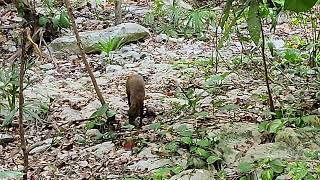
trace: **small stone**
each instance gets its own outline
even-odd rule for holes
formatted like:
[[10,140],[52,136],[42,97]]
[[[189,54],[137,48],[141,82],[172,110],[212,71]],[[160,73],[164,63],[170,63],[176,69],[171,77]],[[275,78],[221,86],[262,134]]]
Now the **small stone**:
[[79,161],[77,164],[82,167],[88,167],[89,163],[86,161]]
[[167,35],[165,34],[160,34],[156,36],[155,39],[156,42],[163,42],[168,40],[169,39]]
[[14,46],[12,46],[8,48],[8,51],[12,52],[16,52],[17,50],[18,49]]
[[101,135],[100,131],[97,129],[89,129],[88,131],[87,129],[86,135],[90,137],[97,137]]
[[108,65],[106,68],[106,73],[111,73],[119,71],[123,69],[123,67],[119,65]]
[[2,144],[9,143],[14,141],[14,137],[8,134],[0,134],[0,144]]
[[77,143],[82,144],[86,142],[85,139],[85,138],[78,134],[76,134],[74,138],[74,139]]
[[40,68],[45,70],[49,70],[54,68],[54,64],[50,63],[46,63],[48,64],[44,64],[40,66]]

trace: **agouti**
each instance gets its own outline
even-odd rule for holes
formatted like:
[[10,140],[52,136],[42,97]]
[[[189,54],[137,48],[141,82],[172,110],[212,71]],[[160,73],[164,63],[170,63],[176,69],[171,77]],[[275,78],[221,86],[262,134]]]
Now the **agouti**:
[[142,76],[138,74],[133,74],[128,77],[126,83],[126,91],[128,99],[129,109],[128,113],[129,119],[129,123],[133,125],[137,125],[136,122],[136,118],[140,117],[139,123],[139,127],[143,126],[142,125],[143,112],[145,93],[145,84]]

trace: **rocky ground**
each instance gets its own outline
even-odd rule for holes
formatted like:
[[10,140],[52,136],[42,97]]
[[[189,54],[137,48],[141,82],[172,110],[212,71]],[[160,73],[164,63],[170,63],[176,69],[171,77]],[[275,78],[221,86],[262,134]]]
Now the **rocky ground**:
[[[171,38],[163,34],[156,34],[152,32],[142,41],[129,43],[108,55],[97,53],[88,55],[97,81],[110,108],[117,113],[116,120],[120,124],[115,133],[117,138],[111,139],[113,134],[96,129],[86,130],[85,125],[89,117],[100,105],[84,66],[77,55],[65,54],[37,61],[25,75],[36,82],[24,92],[27,99],[50,104],[50,110],[45,116],[27,123],[26,134],[31,149],[29,158],[30,174],[36,177],[50,177],[60,179],[84,179],[88,178],[121,179],[132,176],[139,177],[152,176],[159,168],[179,165],[186,167],[190,152],[180,146],[175,154],[165,150],[166,145],[176,139],[179,128],[184,127],[194,133],[198,133],[199,129],[205,129],[203,137],[218,138],[216,149],[221,150],[222,164],[229,178],[237,176],[236,166],[242,161],[252,161],[262,158],[303,159],[303,152],[310,149],[320,149],[319,134],[310,139],[308,130],[300,132],[293,128],[286,128],[276,138],[277,142],[262,144],[262,135],[258,131],[258,123],[268,118],[264,113],[267,108],[266,101],[260,100],[258,96],[266,93],[263,75],[256,68],[247,66],[234,72],[231,61],[235,57],[239,57],[242,47],[235,36],[225,48],[220,51],[221,57],[217,74],[228,73],[219,86],[220,94],[211,94],[202,89],[205,82],[206,69],[195,66],[187,67],[180,62],[195,62],[212,57],[212,46],[210,42],[181,38]],[[146,82],[146,106],[154,110],[158,117],[144,119],[144,126],[139,130],[126,126],[128,118],[126,113],[128,109],[125,88],[126,77],[133,72],[142,73]],[[9,139],[10,143],[0,144],[0,170],[20,170],[23,162],[19,147],[18,128],[0,128],[0,139]],[[196,111],[199,115],[191,115],[187,112],[173,112],[179,106],[189,102],[178,94],[189,84],[197,85],[195,92],[200,98]],[[4,65],[10,63],[5,60],[18,49],[13,38],[19,37],[17,29],[2,29],[0,31],[4,36],[0,37],[2,59],[0,60]],[[85,6],[76,13],[80,31],[103,29],[108,21],[93,20],[91,12]],[[209,179],[216,176],[216,171],[213,167],[184,170],[170,179]],[[301,30],[294,30],[285,20],[277,29],[276,33],[272,35],[276,48],[282,49],[287,36],[303,32]],[[124,22],[141,22],[141,18],[148,10],[150,6],[142,5],[128,4]],[[294,102],[299,98],[297,92],[301,85],[296,85],[303,80],[295,78],[293,84],[286,86],[275,98]],[[10,9],[1,5],[1,22],[7,26],[20,19]],[[232,108],[215,108],[212,101],[236,105]],[[135,145],[133,149],[127,147],[129,138],[134,138]],[[306,101],[310,100],[311,90],[304,92]],[[200,116],[198,112],[206,112],[206,116]],[[161,128],[153,128],[157,123],[161,124]],[[275,80],[287,81],[283,77]],[[50,97],[54,99],[52,103],[48,102]],[[297,148],[292,144],[301,144]]]

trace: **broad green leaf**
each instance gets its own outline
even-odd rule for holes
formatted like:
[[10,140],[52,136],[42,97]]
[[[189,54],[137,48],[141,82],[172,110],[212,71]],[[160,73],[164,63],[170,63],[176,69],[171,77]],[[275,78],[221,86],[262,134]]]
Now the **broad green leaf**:
[[38,21],[38,22],[41,27],[45,27],[48,21],[48,18],[45,16],[41,16]]
[[246,176],[245,177],[241,177],[240,180],[250,180],[250,178]]
[[192,132],[189,130],[188,130],[178,133],[182,136],[187,137],[192,137]]
[[169,151],[170,152],[176,152],[179,146],[178,147],[178,142],[174,141],[172,142],[171,142],[167,144],[166,143],[165,149]]
[[209,157],[209,153],[205,150],[201,148],[198,147],[196,150],[196,153],[201,156],[205,158]]
[[90,116],[92,118],[105,116],[106,115],[108,110],[108,106],[105,104],[102,106]]
[[271,122],[269,131],[272,133],[276,133],[283,127],[283,123],[281,119],[277,119]]
[[183,143],[186,144],[192,144],[192,141],[191,137],[183,137],[179,140]]
[[253,170],[253,165],[247,162],[241,162],[240,164],[239,162],[238,168],[241,173],[245,173],[249,172]]
[[178,165],[174,167],[173,166],[172,171],[174,174],[178,174],[184,170],[184,168],[180,165]]
[[294,176],[294,180],[295,179],[299,180],[304,178],[308,173],[308,169],[306,163],[304,162],[294,162],[290,164],[289,165],[289,174]]
[[183,125],[180,125],[177,129],[178,132],[182,132],[188,130],[188,128],[186,124],[181,124]]
[[284,168],[284,166],[280,160],[274,160],[270,162],[271,169],[275,172],[279,174],[283,172]]
[[258,46],[261,35],[261,26],[259,14],[259,3],[256,1],[252,1],[250,4],[248,15],[247,23],[248,25],[248,30],[251,38],[256,45],[257,46]]
[[229,17],[230,11],[232,4],[232,2],[235,0],[227,0],[227,2],[224,9],[223,14],[223,16],[219,24],[220,27],[224,28],[224,26]]
[[261,133],[262,132],[268,131],[269,125],[269,123],[265,121],[261,123],[260,123],[258,127],[258,131]]
[[156,129],[160,129],[161,128],[161,124],[159,123],[154,123],[149,125],[150,128],[155,130]]
[[25,114],[26,114],[33,118],[34,119],[38,120],[39,122],[40,118],[39,115],[31,109],[24,108],[26,109],[24,109]]
[[314,176],[316,175],[312,175],[308,174],[304,179],[305,180],[316,180],[316,178]]
[[318,0],[285,0],[284,9],[286,10],[290,10],[296,12],[301,12],[310,10],[315,4]]
[[210,145],[210,141],[207,139],[204,139],[197,141],[196,144],[202,147],[208,147]]
[[273,180],[274,174],[274,173],[272,169],[268,169],[264,170],[261,174],[262,180]]
[[208,164],[212,164],[218,160],[221,160],[221,158],[219,158],[219,157],[215,155],[212,155],[207,158],[207,162]]
[[0,171],[0,179],[9,179],[11,178],[18,179],[23,176],[23,173],[18,171]]
[[107,111],[106,115],[107,115],[108,118],[113,117],[116,115],[116,112],[112,111]]
[[6,116],[2,124],[3,127],[8,125],[11,124],[15,115],[18,110],[18,107],[16,107],[16,108],[12,110],[9,114],[9,115]]
[[68,28],[70,25],[68,14],[64,11],[60,14],[60,18],[59,25],[64,28]]

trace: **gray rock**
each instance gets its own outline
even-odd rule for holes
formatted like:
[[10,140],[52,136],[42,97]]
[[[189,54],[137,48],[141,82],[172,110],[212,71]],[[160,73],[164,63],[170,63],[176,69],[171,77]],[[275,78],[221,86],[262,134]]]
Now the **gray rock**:
[[141,66],[140,64],[141,69],[154,69],[155,67],[155,61],[149,57],[147,57],[142,61],[141,62]]
[[77,164],[81,167],[88,167],[89,163],[86,161],[78,161]]
[[276,134],[275,141],[278,142],[283,142],[290,146],[290,147],[294,148],[298,146],[301,143],[300,140],[299,134],[296,133],[293,128],[284,128]]
[[[79,34],[86,53],[99,52],[100,50],[96,46],[97,43],[101,41],[108,41],[109,38],[114,37],[120,37],[124,39],[124,43],[133,42],[144,38],[150,35],[150,33],[148,29],[138,24],[134,23],[124,23],[116,26],[112,27],[102,30],[94,31],[80,32]],[[65,36],[58,38],[54,40],[49,44],[49,48],[53,54],[58,56],[67,54],[70,55],[79,54],[80,51],[77,45],[74,35],[69,36]]]
[[169,39],[167,35],[165,34],[160,34],[156,36],[155,39],[156,42],[160,42],[167,41]]
[[[53,141],[53,140],[54,139],[50,138],[48,139],[47,139],[43,141],[38,142],[32,145],[31,147],[31,151],[28,153],[32,154],[30,155],[39,153],[43,152],[48,149],[51,145]],[[57,138],[60,139],[62,138]]]
[[86,136],[93,137],[97,137],[102,136],[102,135],[98,129],[89,129],[88,131],[87,129]]
[[[260,139],[261,135],[258,131],[258,126],[257,124],[245,123],[234,123],[236,124],[229,125],[229,126],[222,129],[219,135],[220,139],[220,144],[219,142],[218,147],[224,152],[223,156],[227,164],[231,164],[235,162],[239,159],[241,152],[234,148],[236,146],[250,146],[250,144],[259,144],[261,141]],[[250,143],[249,145],[248,143],[249,141]]]
[[93,101],[92,101],[81,110],[81,114],[84,116],[82,117],[89,118],[92,114],[93,113],[101,107],[101,104],[99,100],[95,100]]
[[137,67],[137,65],[132,63],[127,63],[129,64],[125,64],[124,67],[127,68],[133,68]]
[[171,165],[172,164],[171,160],[167,159],[162,159],[150,158],[146,160],[141,160],[137,162],[132,165],[129,165],[127,168],[132,171],[148,170],[147,171],[149,172],[156,169],[163,167],[167,165]]
[[14,141],[14,137],[8,134],[0,134],[0,144],[6,144]]
[[146,14],[151,11],[151,9],[147,7],[136,6],[134,5],[127,4],[126,10],[135,15],[142,16]]
[[170,180],[208,180],[215,179],[213,173],[207,170],[203,169],[190,169],[182,172],[181,173],[170,178]]
[[[192,5],[189,4],[182,0],[176,0],[175,2],[177,6],[178,6],[184,9],[191,10],[193,9]],[[174,0],[163,0],[164,4],[167,6],[173,6],[173,4]]]
[[51,145],[52,144],[44,144],[44,145],[36,147],[29,152],[30,155],[35,154],[37,154],[43,152],[48,149]]
[[48,64],[44,64],[40,66],[40,68],[45,70],[49,70],[54,68],[54,64],[50,63],[46,63]]
[[154,158],[158,156],[153,154],[152,155],[151,149],[152,148],[144,148],[137,156],[140,158],[151,158],[149,157]]
[[71,122],[78,119],[83,119],[83,118],[82,114],[78,111],[70,108],[71,107],[64,107],[62,112],[60,114],[61,118],[65,119],[67,122]]
[[124,68],[122,66],[118,65],[108,65],[106,68],[106,73],[113,73],[119,71],[120,71]]
[[109,97],[108,100],[113,108],[116,109],[122,109],[127,106],[127,102],[124,101],[122,97],[111,96],[113,97]]
[[298,155],[297,153],[293,151],[289,148],[283,143],[269,143],[267,144],[262,144],[256,145],[249,149],[244,157],[240,158],[239,162],[244,162],[253,163],[254,161],[263,159],[268,158],[272,159],[289,160],[303,159],[303,157]]
[[275,48],[275,49],[279,50],[283,49],[285,44],[284,40],[280,39],[271,39],[271,41],[273,44]]
[[101,144],[96,145],[92,147],[90,147],[84,150],[84,151],[88,151],[92,152],[93,151],[95,155],[99,157],[103,157],[103,155],[107,154],[111,151],[114,146],[114,145],[111,141],[109,142],[105,142]]
[[86,142],[85,138],[81,135],[80,134],[76,134],[74,138],[74,140],[78,143],[82,144]]

